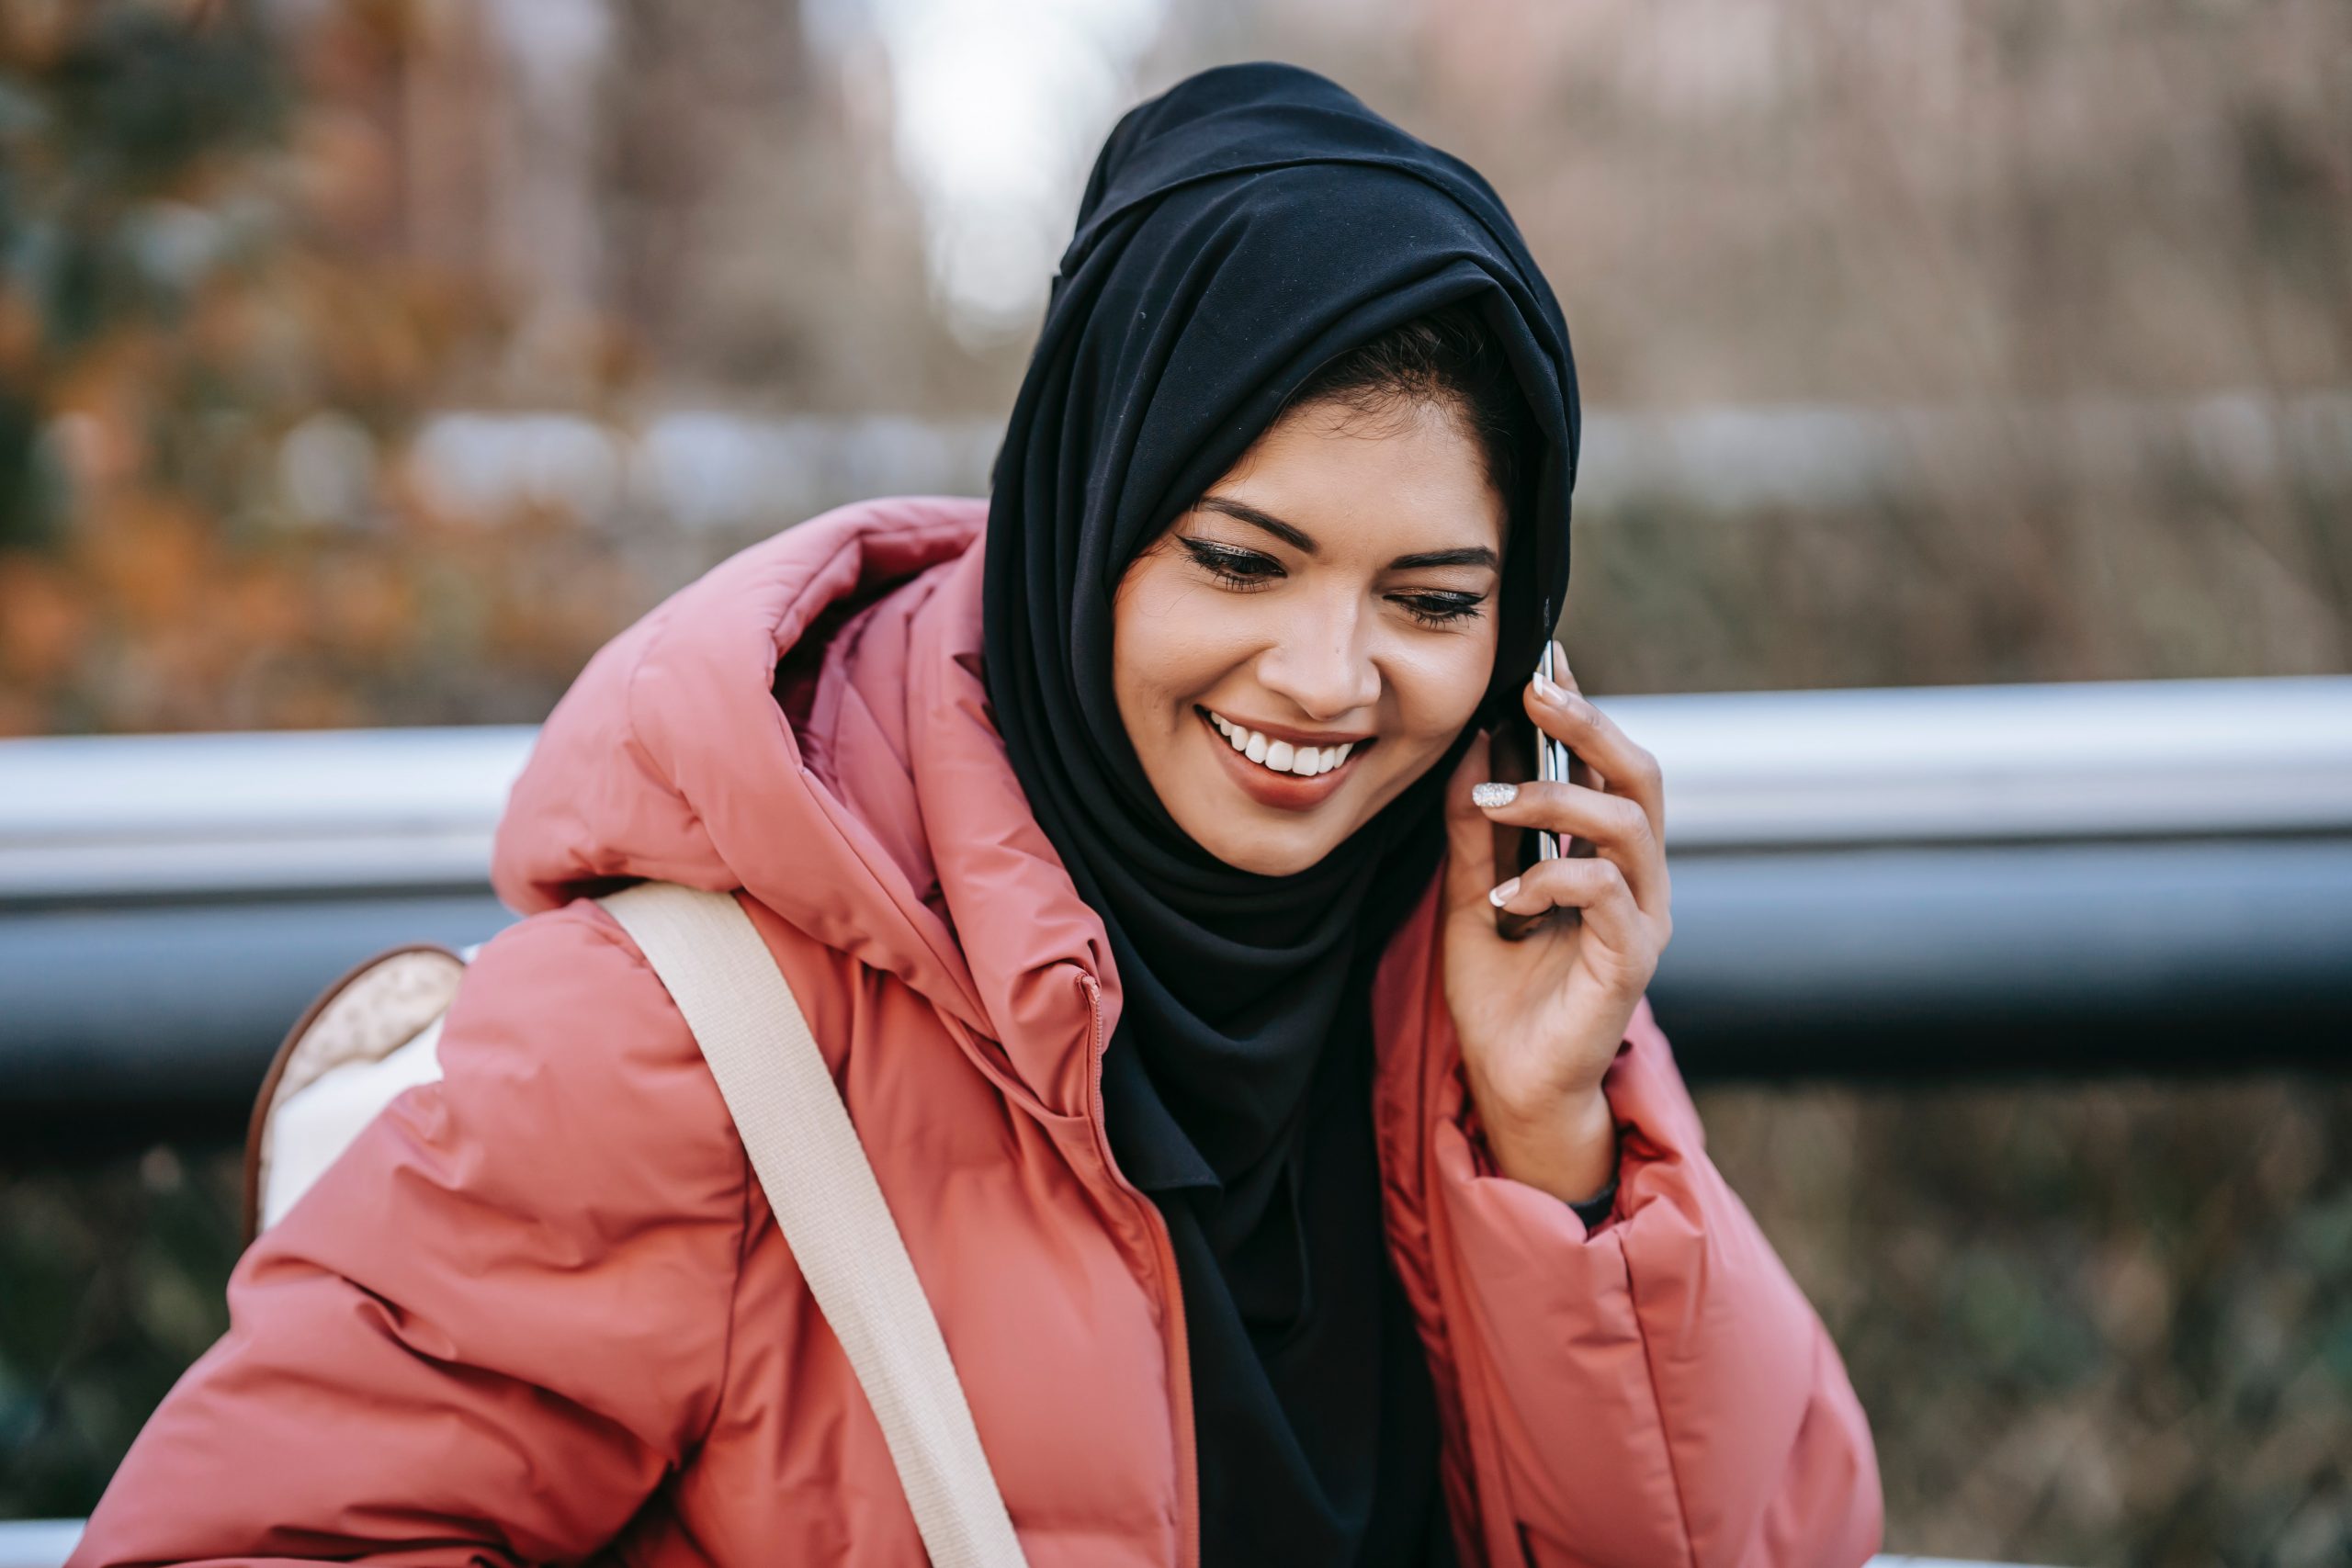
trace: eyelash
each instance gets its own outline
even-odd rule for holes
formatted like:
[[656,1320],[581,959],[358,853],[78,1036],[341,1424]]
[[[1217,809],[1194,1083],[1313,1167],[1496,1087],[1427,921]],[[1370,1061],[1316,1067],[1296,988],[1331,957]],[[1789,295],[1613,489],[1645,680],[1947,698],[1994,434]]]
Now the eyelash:
[[[1197,563],[1223,584],[1248,592],[1269,585],[1271,579],[1282,573],[1278,563],[1261,554],[1213,545],[1180,535],[1178,538]],[[1436,627],[1482,615],[1480,598],[1468,595],[1431,595],[1396,596],[1393,601],[1400,604],[1419,623]],[[1268,570],[1248,572],[1237,570],[1241,563],[1256,563]],[[1435,610],[1427,607],[1432,604],[1442,607]]]

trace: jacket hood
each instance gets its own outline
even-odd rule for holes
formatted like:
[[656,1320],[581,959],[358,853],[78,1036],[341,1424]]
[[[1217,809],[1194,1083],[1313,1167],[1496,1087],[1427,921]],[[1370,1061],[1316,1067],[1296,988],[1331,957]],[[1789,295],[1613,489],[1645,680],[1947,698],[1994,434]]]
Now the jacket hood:
[[527,916],[640,877],[729,892],[739,887],[806,935],[907,983],[954,1023],[1001,1044],[1013,1076],[1056,1114],[1083,1114],[1091,1092],[1090,1052],[1099,993],[1105,1039],[1117,1018],[1118,988],[1103,930],[1032,815],[989,711],[979,657],[984,500],[918,496],[862,502],[820,515],[737,553],[667,599],[596,653],[546,719],[494,835],[492,884],[503,901]]

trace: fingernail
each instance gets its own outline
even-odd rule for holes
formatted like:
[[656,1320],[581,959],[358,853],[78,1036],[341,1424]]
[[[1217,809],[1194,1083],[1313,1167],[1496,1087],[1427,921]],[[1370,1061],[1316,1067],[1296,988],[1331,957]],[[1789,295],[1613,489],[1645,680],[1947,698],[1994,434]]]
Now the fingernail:
[[1491,889],[1488,896],[1491,904],[1500,908],[1515,893],[1520,886],[1520,879],[1515,877]]
[[1516,797],[1517,786],[1514,783],[1489,781],[1476,784],[1472,792],[1472,798],[1475,805],[1483,808],[1502,807],[1510,804]]
[[1557,684],[1539,672],[1532,679],[1538,696],[1546,702],[1557,704],[1563,700],[1564,693]]

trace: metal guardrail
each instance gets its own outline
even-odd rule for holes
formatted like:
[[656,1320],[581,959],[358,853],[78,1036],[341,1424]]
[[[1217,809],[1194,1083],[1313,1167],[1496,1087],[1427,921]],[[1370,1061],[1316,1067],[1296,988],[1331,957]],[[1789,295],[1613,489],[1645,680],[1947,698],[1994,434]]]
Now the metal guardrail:
[[492,831],[537,733],[535,726],[104,737],[0,740],[0,916],[17,909],[174,899],[211,900],[484,888]]
[[[2352,677],[1622,697],[1601,704],[1666,769],[1677,931],[1652,992],[1685,1066],[1697,1075],[1931,1075],[2038,1068],[2238,1066],[2267,1058],[2341,1064],[2352,1008]],[[242,1105],[279,1035],[318,987],[357,959],[401,940],[475,942],[513,919],[485,885],[490,836],[536,730],[508,728],[0,740],[0,1110],[221,1116]]]
[[85,1521],[78,1519],[34,1519],[10,1522],[0,1521],[0,1568],[61,1568],[83,1534]]

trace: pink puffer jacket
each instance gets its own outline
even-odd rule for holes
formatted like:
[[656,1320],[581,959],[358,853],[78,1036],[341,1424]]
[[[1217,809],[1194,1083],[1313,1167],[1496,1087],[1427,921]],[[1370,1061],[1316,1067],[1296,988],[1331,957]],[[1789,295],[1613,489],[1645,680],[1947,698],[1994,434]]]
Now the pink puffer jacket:
[[[231,1331],[182,1379],[127,1456],[73,1561],[79,1565],[328,1558],[425,1563],[617,1558],[640,1563],[916,1564],[924,1553],[878,1427],[794,1267],[695,1045],[639,953],[588,894],[629,877],[738,889],[822,1042],[944,1335],[1016,1529],[1035,1568],[1193,1563],[1198,1523],[1186,1350],[1171,1256],[1156,1209],[1113,1168],[1100,1120],[1099,1062],[1121,1000],[1102,932],[1028,810],[987,715],[978,669],[981,502],[925,497],[848,506],[743,551],[676,594],[598,653],[549,718],[497,833],[494,886],[526,917],[483,947],[445,1025],[442,1081],[405,1092],[234,1271]],[[1876,1549],[1882,1498],[1865,1418],[1819,1320],[1704,1154],[1696,1114],[1645,1003],[1606,1084],[1624,1136],[1615,1216],[1589,1235],[1566,1203],[1495,1173],[1474,1133],[1436,970],[1434,886],[1386,953],[1378,980],[1376,1112],[1389,1239],[1434,1371],[1444,1434],[1444,1485],[1465,1563],[1852,1565]]]

